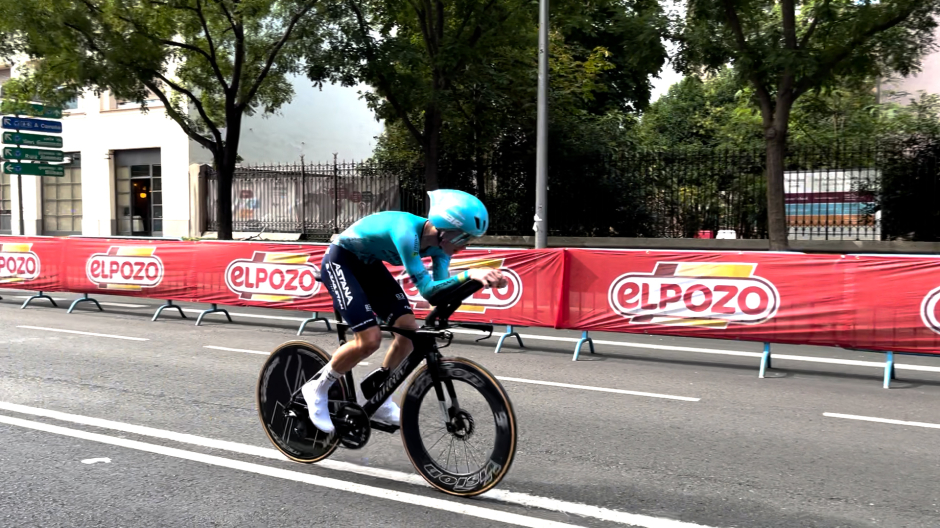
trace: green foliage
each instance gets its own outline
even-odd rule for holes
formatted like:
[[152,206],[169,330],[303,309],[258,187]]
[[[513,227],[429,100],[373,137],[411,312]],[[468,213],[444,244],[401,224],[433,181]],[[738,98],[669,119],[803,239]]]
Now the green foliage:
[[[349,85],[365,81],[373,90],[363,94],[388,127],[376,153],[377,159],[408,160],[427,165],[440,163],[441,185],[463,187],[481,194],[492,176],[479,169],[487,162],[511,155],[526,157],[521,164],[534,163],[538,66],[537,3],[522,0],[373,2],[350,0],[352,14],[362,13],[361,19],[344,13],[329,46],[330,63],[340,65],[336,70],[310,70],[311,80],[333,79]],[[660,36],[665,24],[658,3],[603,0],[587,3],[568,0],[553,3],[550,64],[550,98],[553,153],[574,155],[623,148],[625,132],[634,120],[632,110],[647,106],[650,75],[659,71],[666,58]],[[443,24],[425,21],[424,14],[440,8]],[[441,145],[435,159],[429,146],[435,136]],[[440,126],[434,127],[434,116],[439,114]]]
[[192,137],[218,155],[224,142],[219,131],[243,114],[274,112],[294,94],[287,77],[300,71],[301,59],[297,42],[313,40],[314,24],[305,24],[306,32],[291,33],[298,18],[313,18],[316,0],[79,0],[24,0],[0,3],[0,32],[3,36],[1,48],[9,58],[24,55],[35,60],[32,75],[21,81],[16,93],[21,97],[32,96],[44,101],[54,101],[86,89],[111,92],[115,97],[137,101],[143,108],[154,93],[166,106],[168,114]]

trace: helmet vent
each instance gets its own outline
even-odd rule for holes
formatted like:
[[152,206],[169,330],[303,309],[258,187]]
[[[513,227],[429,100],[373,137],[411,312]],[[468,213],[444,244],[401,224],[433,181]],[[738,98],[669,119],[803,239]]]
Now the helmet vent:
[[474,217],[476,225],[477,230],[479,230],[482,228],[481,223],[481,221],[479,217]]

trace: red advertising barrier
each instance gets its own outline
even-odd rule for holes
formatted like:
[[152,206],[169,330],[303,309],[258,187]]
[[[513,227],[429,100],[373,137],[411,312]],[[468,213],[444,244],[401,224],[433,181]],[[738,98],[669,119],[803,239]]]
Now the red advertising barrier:
[[17,237],[1,236],[0,241],[0,287],[40,291],[66,291],[62,280],[63,273],[64,240],[60,238],[44,237]]
[[[792,253],[557,249],[549,250],[468,250],[453,257],[452,272],[485,267],[502,269],[509,282],[505,288],[481,291],[466,301],[455,316],[455,320],[516,325],[837,346],[890,351],[940,354],[940,258],[899,256],[811,255]],[[29,237],[0,237],[0,287],[30,290],[101,293],[205,303],[329,312],[333,304],[324,286],[314,280],[327,245],[315,244]],[[400,267],[390,266],[420,318],[430,308]]]
[[64,280],[62,290],[83,293],[96,293],[188,301],[195,301],[190,275],[194,265],[194,242],[126,239],[69,238],[63,240],[65,272],[60,280]]
[[325,287],[314,279],[314,273],[318,272],[327,245],[265,243],[257,242],[223,242],[201,241],[194,244],[194,258],[189,277],[193,295],[198,302],[243,306],[252,306],[309,311],[332,311],[332,301]]
[[851,277],[846,274],[850,269],[841,255],[813,255],[751,252],[671,252],[571,249],[568,253],[566,302],[560,320],[560,327],[583,330],[595,330],[826,345],[842,345],[851,312],[842,292],[850,290]]
[[[467,300],[457,311],[452,318],[461,321],[549,327],[553,326],[563,294],[564,254],[558,250],[466,250],[454,256],[449,267],[454,274],[473,268],[492,268],[501,270],[508,281],[505,288],[481,290]],[[398,279],[418,317],[426,316],[430,308],[402,267],[388,267]]]
[[940,258],[893,256],[859,256],[847,256],[846,262],[853,267],[851,288],[846,290],[845,301],[849,308],[849,319],[846,326],[847,339],[856,347],[878,350],[901,351],[940,354]]

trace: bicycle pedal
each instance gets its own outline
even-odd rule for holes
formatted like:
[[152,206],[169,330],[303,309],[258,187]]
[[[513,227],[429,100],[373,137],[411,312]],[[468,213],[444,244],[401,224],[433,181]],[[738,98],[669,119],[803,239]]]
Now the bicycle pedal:
[[400,426],[396,426],[383,423],[372,420],[370,423],[371,428],[377,430],[388,433],[393,433],[397,432],[400,428]]

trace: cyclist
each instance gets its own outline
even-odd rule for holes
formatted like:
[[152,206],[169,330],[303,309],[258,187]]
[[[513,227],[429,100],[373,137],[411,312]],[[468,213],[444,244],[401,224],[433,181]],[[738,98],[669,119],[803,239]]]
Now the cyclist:
[[[354,339],[339,347],[328,364],[301,388],[313,425],[329,435],[335,430],[327,406],[328,392],[333,383],[378,349],[382,339],[378,318],[398,328],[413,330],[418,328],[412,309],[400,285],[383,264],[403,265],[425,300],[444,289],[469,280],[479,281],[486,287],[504,286],[502,272],[491,269],[471,269],[450,277],[448,268],[452,255],[461,250],[473,239],[482,236],[488,228],[488,211],[479,199],[463,191],[444,189],[429,192],[431,207],[427,219],[405,212],[389,211],[369,215],[346,229],[328,248],[322,262],[322,279],[333,299],[334,307],[355,334]],[[409,338],[396,334],[382,364],[387,373],[392,370],[414,349]],[[400,425],[400,409],[390,396],[371,418],[384,423]],[[432,257],[432,274],[425,268],[421,257]]]

